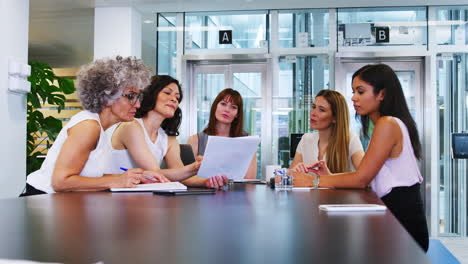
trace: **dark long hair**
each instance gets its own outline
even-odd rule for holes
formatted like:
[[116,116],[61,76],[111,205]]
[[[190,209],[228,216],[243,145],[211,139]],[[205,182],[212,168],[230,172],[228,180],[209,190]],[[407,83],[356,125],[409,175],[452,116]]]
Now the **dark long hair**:
[[243,101],[241,96],[239,92],[233,89],[228,88],[221,91],[217,96],[211,106],[209,122],[207,128],[204,129],[203,132],[209,135],[216,135],[216,124],[217,122],[215,114],[218,103],[224,99],[228,99],[230,101],[238,107],[238,112],[237,116],[233,121],[230,128],[230,137],[238,137],[246,135],[243,130]]
[[[379,111],[382,116],[391,116],[399,118],[407,127],[415,156],[419,159],[421,158],[421,145],[417,129],[416,124],[409,111],[402,87],[400,82],[392,68],[385,64],[374,64],[372,65],[367,65],[361,68],[353,74],[352,79],[353,81],[355,77],[359,77],[359,78],[373,87],[374,96],[376,95],[382,90],[384,90],[384,98],[379,107]],[[360,116],[360,118],[364,135],[368,138],[369,116]]]
[[[179,89],[180,96],[178,100],[179,104],[182,101],[183,95],[181,87],[178,81],[170,76],[166,75],[157,75],[152,77],[151,83],[143,92],[143,99],[140,108],[136,111],[135,117],[140,118],[146,116],[148,112],[154,109],[156,105],[158,96],[161,91],[167,86],[172,83],[176,84]],[[175,112],[173,118],[167,118],[161,123],[161,128],[163,128],[167,135],[172,136],[179,136],[179,129],[182,117],[182,113],[180,108],[178,107]]]

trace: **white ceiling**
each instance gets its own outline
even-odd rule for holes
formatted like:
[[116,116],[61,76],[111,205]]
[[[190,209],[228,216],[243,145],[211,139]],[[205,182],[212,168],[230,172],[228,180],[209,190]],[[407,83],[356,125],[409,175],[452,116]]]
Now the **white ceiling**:
[[[133,6],[143,14],[143,20],[154,17],[155,12],[209,11],[222,10],[284,9],[303,8],[352,7],[385,6],[413,6],[442,5],[441,0],[396,0],[390,1],[384,0],[255,0],[30,0],[29,59],[47,62],[53,67],[76,67],[93,60],[93,52],[94,7],[119,6]],[[468,5],[468,0],[444,0],[443,5]],[[145,44],[150,49],[154,44],[152,39],[148,39]],[[143,30],[149,30],[147,24]]]

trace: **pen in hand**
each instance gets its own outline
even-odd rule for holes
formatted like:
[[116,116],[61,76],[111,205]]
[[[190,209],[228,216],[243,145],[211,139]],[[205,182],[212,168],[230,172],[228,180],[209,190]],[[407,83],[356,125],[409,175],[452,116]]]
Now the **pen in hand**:
[[[150,176],[144,175],[143,177],[154,182],[155,182],[159,181],[155,178]],[[128,171],[128,169],[126,168],[120,167],[120,170],[124,171]]]

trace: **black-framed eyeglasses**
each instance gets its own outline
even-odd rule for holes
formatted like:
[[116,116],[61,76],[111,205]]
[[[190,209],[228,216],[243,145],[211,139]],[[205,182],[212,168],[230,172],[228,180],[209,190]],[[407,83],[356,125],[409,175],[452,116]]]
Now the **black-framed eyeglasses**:
[[143,98],[143,94],[142,93],[138,93],[133,92],[126,94],[122,94],[122,96],[127,98],[132,106],[134,106],[137,102],[137,101],[141,103]]

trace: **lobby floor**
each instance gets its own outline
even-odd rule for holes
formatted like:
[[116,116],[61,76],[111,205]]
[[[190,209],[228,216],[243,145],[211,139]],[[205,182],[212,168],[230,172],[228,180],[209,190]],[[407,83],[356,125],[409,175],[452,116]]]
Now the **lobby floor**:
[[436,238],[439,239],[448,250],[463,264],[468,264],[468,237],[440,237]]

